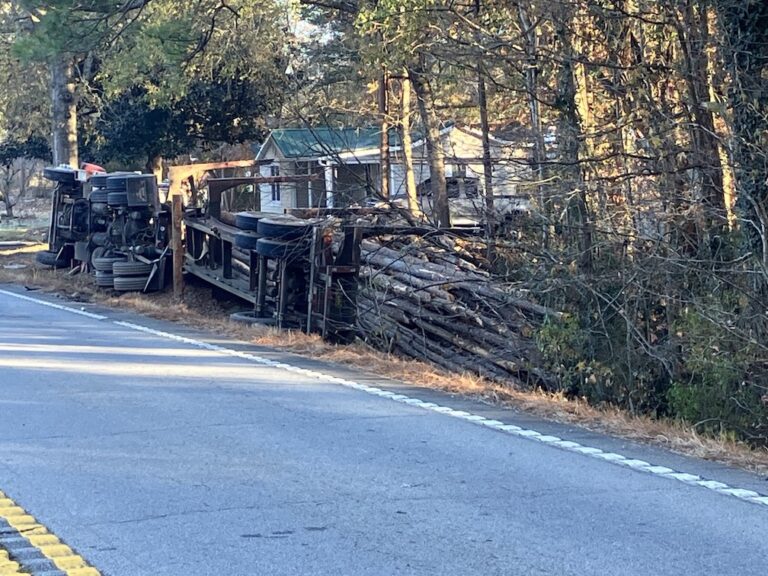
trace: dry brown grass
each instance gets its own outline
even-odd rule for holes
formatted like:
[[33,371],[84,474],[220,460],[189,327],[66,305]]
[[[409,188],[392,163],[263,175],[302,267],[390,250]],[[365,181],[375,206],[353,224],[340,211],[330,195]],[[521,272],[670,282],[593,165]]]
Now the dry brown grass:
[[[636,416],[613,407],[595,407],[582,400],[568,399],[561,395],[519,390],[492,383],[471,375],[450,373],[421,362],[399,358],[376,351],[362,344],[338,346],[327,343],[317,336],[294,331],[280,331],[270,328],[248,326],[230,321],[228,315],[232,306],[213,300],[209,289],[187,285],[184,303],[179,303],[168,293],[145,295],[127,294],[117,297],[100,290],[85,276],[67,276],[66,272],[41,269],[34,265],[34,252],[43,248],[39,246],[0,251],[0,282],[16,283],[74,300],[92,302],[135,311],[158,319],[176,322],[255,344],[277,348],[331,362],[359,368],[367,372],[417,386],[445,391],[449,393],[473,398],[493,405],[503,405],[557,422],[573,424],[592,430],[667,448],[675,452],[726,463],[765,475],[768,471],[768,449],[751,449],[743,444],[724,439],[701,436],[690,427],[674,421]],[[25,269],[11,270],[2,267],[13,262],[27,265]]]

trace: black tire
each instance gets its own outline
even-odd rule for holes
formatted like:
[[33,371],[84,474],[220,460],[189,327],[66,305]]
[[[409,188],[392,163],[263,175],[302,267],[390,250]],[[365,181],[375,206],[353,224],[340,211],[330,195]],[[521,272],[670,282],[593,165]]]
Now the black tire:
[[36,254],[36,260],[39,264],[50,267],[57,268],[63,268],[69,266],[69,260],[63,255],[59,259],[58,253],[49,251],[41,251]]
[[126,192],[114,192],[110,191],[108,194],[107,202],[109,206],[127,206],[128,202],[128,196]]
[[258,222],[262,219],[269,218],[270,216],[274,217],[274,214],[262,212],[241,212],[235,214],[235,226],[243,230],[254,231],[258,231]]
[[153,266],[144,262],[128,261],[117,261],[113,263],[113,274],[118,278],[142,276],[148,277],[152,270]]
[[97,246],[91,253],[91,258],[90,262],[92,267],[93,267],[93,260],[99,258],[103,258],[104,256],[107,252],[106,248],[101,246]]
[[77,172],[70,168],[61,167],[57,168],[49,167],[44,169],[43,175],[45,179],[59,183],[70,184],[76,183],[77,179]]
[[312,229],[312,223],[308,221],[285,217],[273,217],[259,220],[257,226],[258,233],[264,237],[280,240],[295,240],[309,235]]
[[92,259],[92,264],[95,270],[101,272],[107,273],[111,275],[113,272],[113,266],[115,262],[122,262],[126,259],[122,257],[96,257]]
[[115,276],[114,281],[114,289],[117,291],[143,291],[149,279],[148,275],[144,276],[135,276],[127,277]]
[[107,179],[111,174],[97,174],[93,175],[90,179],[91,186],[94,188],[105,188],[106,186]]
[[127,174],[121,174],[110,174],[106,180],[106,189],[110,192],[124,192],[126,188],[126,178]]
[[245,250],[255,250],[257,245],[257,241],[262,237],[256,233],[252,232],[238,232],[234,237],[234,245],[239,248]]
[[[125,191],[125,177],[137,174],[133,172],[117,171],[117,172],[109,173],[105,175],[99,175],[97,182],[101,182],[103,177],[103,183],[100,187],[109,191]],[[93,182],[93,177],[90,181]]]
[[92,190],[92,191],[89,197],[89,201],[93,204],[106,204],[108,201],[108,192],[105,190],[98,189],[100,190]]
[[257,241],[256,252],[261,255],[271,258],[282,259],[288,259],[297,260],[308,255],[308,247],[306,243],[300,242],[291,242],[262,238]]
[[104,288],[113,288],[114,282],[115,277],[110,273],[97,270],[95,274],[95,281],[97,286]]

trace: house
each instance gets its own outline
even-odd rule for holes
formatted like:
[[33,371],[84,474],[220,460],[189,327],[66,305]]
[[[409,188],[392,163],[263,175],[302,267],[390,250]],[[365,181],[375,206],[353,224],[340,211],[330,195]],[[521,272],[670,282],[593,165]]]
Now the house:
[[[304,182],[264,184],[260,185],[261,199],[261,209],[265,211],[280,212],[288,208],[342,206],[364,201],[366,197],[374,196],[380,180],[380,164],[378,154],[363,161],[354,160],[356,152],[378,148],[379,133],[375,129],[321,128],[293,128],[273,130],[261,147],[256,158],[259,163],[262,176],[287,176],[304,175],[315,177]],[[339,160],[343,153],[346,159]]]
[[[259,150],[257,157],[262,175],[305,175],[315,177],[304,182],[264,184],[260,186],[262,211],[282,212],[286,208],[347,206],[354,203],[363,204],[380,199],[380,130],[376,128],[321,128],[293,128],[273,130]],[[481,205],[484,187],[481,132],[448,124],[440,132],[445,154],[446,174],[450,182],[461,182],[460,186],[449,187],[449,192],[473,190]],[[513,197],[526,197],[525,185],[532,180],[529,145],[511,142],[491,137],[494,196]],[[390,199],[405,197],[405,166],[401,140],[394,129],[390,135]],[[414,135],[412,148],[415,178],[419,190],[425,197],[429,195],[428,181],[430,177],[426,141],[421,135]],[[470,194],[462,193],[462,199],[470,198]]]

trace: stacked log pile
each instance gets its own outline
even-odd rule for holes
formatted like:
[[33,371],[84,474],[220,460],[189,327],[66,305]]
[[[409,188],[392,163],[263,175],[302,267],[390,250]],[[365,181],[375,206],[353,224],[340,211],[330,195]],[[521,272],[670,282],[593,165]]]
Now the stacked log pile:
[[364,338],[375,346],[421,360],[426,360],[452,371],[476,374],[496,381],[552,389],[555,380],[542,369],[533,334],[547,316],[558,316],[557,312],[515,295],[510,288],[499,282],[475,263],[472,255],[446,239],[441,242],[425,242],[422,238],[405,238],[368,240],[363,241],[361,253],[362,266],[358,299],[358,323]]

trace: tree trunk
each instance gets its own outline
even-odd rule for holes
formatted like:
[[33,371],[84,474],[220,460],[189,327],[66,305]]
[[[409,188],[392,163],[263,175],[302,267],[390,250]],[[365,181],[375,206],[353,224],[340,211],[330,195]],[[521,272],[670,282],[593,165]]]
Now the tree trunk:
[[546,153],[539,99],[538,36],[535,26],[524,7],[520,5],[518,9],[518,19],[522,33],[526,57],[525,70],[525,85],[529,111],[530,123],[534,137],[533,160],[533,169],[535,178],[539,207],[544,216],[542,228],[542,244],[544,248],[548,248],[550,238],[554,232],[552,221],[553,210],[551,198],[546,193],[544,183],[545,179],[544,168]]
[[704,208],[697,239],[701,249],[708,245],[710,236],[721,234],[726,227],[726,207],[723,185],[723,175],[720,159],[719,141],[715,132],[713,114],[705,107],[709,101],[709,92],[707,50],[710,46],[706,11],[694,5],[692,0],[687,0],[683,15],[684,20],[677,23],[677,32],[685,65],[685,77],[688,96],[688,110],[692,149],[691,162],[700,191],[698,200]]
[[52,148],[54,165],[66,164],[75,168],[79,167],[78,154],[77,129],[77,105],[75,91],[74,69],[71,58],[65,57],[56,58],[51,64],[51,80],[52,116]]
[[574,49],[572,31],[566,28],[575,21],[572,14],[564,14],[563,20],[557,23],[557,35],[563,59],[558,73],[557,106],[560,117],[558,132],[561,168],[561,192],[564,198],[566,217],[570,235],[577,240],[574,258],[584,272],[592,268],[592,238],[590,217],[583,174],[580,161],[580,143],[583,137],[579,115],[578,88],[575,76],[575,67],[578,56]]
[[22,198],[26,195],[29,183],[29,179],[26,160],[22,158],[20,161],[20,167],[19,198]]
[[163,181],[163,157],[159,154],[152,154],[148,159],[145,169],[147,173],[151,173],[155,175],[159,184]]
[[388,76],[385,70],[380,76],[379,87],[378,102],[381,126],[380,145],[380,192],[382,199],[388,199],[390,195],[390,153],[389,130],[390,125],[389,121],[388,98]]
[[411,83],[406,72],[401,83],[401,127],[402,129],[401,138],[403,149],[406,195],[407,193],[408,205],[409,209],[412,215],[418,217],[422,216],[417,194],[417,186],[414,172],[413,161],[413,154],[411,132]]
[[768,4],[746,3],[720,4],[722,21],[727,35],[735,44],[732,58],[727,59],[731,65],[732,82],[730,92],[733,110],[733,131],[736,136],[733,146],[737,193],[737,207],[744,222],[742,227],[747,244],[745,250],[752,250],[758,255],[764,267],[768,268],[768,220],[762,207],[768,200],[768,184],[765,177],[764,135],[768,127],[766,123],[768,88],[765,75],[768,65]]
[[497,226],[495,214],[493,182],[493,165],[491,153],[490,138],[485,79],[484,81],[482,66],[478,64],[478,100],[481,125],[481,131],[484,179],[485,219],[485,223],[487,242],[487,259],[492,262],[495,257],[495,248],[494,239]]
[[[493,165],[491,153],[486,86],[482,61],[477,64],[477,75],[478,105],[481,124],[482,155],[484,178],[485,222],[488,249],[487,254],[488,260],[493,262],[495,254],[494,238],[496,229],[493,182]],[[479,20],[482,4],[481,0],[475,0],[475,15]]]
[[0,194],[5,205],[6,216],[9,218],[13,218],[13,208],[15,203],[12,200],[10,192],[13,185],[14,173],[12,165],[5,166],[3,173],[3,188]]
[[[732,128],[722,115],[716,115],[710,112],[712,117],[715,133],[717,137],[717,147],[722,175],[723,201],[729,230],[734,230],[739,226],[734,209],[735,201],[735,176],[726,142],[733,142]],[[721,88],[726,85],[725,77],[726,71],[718,64],[723,61],[723,55],[715,46],[717,42],[710,42],[711,46],[706,50],[707,85],[710,103],[724,102],[727,96]],[[709,5],[706,9],[706,21],[708,37],[714,39],[720,37],[724,32],[716,10]]]
[[423,66],[419,64],[418,66],[411,66],[408,71],[417,99],[420,112],[425,129],[425,136],[430,167],[431,188],[434,216],[438,227],[450,227],[450,214],[447,193],[444,152],[440,137],[440,124],[435,110],[433,93]]

